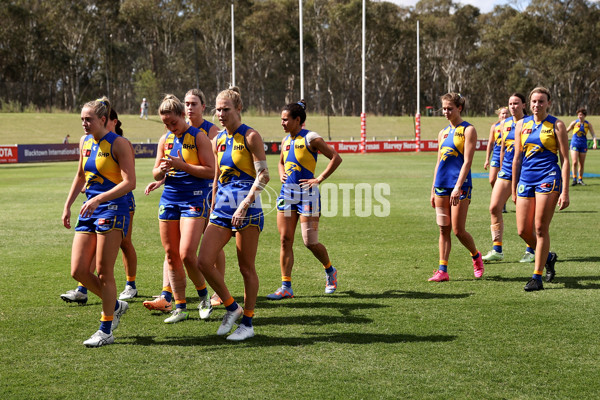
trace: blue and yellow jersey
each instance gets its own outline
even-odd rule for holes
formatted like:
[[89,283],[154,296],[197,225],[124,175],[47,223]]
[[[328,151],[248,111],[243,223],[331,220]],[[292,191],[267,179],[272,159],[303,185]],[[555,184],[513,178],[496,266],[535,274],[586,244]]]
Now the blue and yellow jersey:
[[316,167],[317,157],[317,152],[314,152],[309,149],[309,144],[306,138],[310,131],[303,129],[295,136],[287,135],[282,144],[282,149],[285,172],[288,177],[285,184],[300,184],[300,179],[310,179],[314,178],[314,172]]
[[[196,144],[196,135],[201,132],[196,128],[191,126],[179,137],[169,131],[166,136],[164,143],[164,153],[172,156],[177,157],[179,152],[182,158],[187,164],[196,165],[201,165],[198,155],[198,150]],[[164,191],[173,192],[190,192],[209,187],[211,180],[196,177],[184,171],[173,168],[166,173],[165,187]]]
[[[442,133],[442,138],[439,144],[440,159],[436,176],[435,187],[444,188],[453,188],[456,184],[462,167],[464,163],[464,155],[465,133],[466,128],[472,125],[464,120],[461,124],[454,128],[451,124],[447,126]],[[470,170],[462,187],[472,187],[471,174]]]
[[[114,156],[113,149],[113,143],[119,136],[113,132],[109,132],[98,142],[94,139],[93,135],[89,134],[84,138],[82,149],[82,159],[85,176],[86,186],[85,192],[88,200],[102,193],[109,191],[123,181],[120,167]],[[128,214],[129,206],[125,195],[116,199],[110,200],[102,204],[94,211],[94,215],[106,209],[115,210],[124,214]]]
[[571,141],[571,146],[587,148],[587,135],[589,131],[589,123],[587,120],[583,121],[578,120],[573,129],[573,135]]
[[558,141],[556,135],[556,124],[557,118],[549,114],[540,124],[536,123],[533,116],[529,116],[524,119],[521,133],[522,155],[523,159],[520,177],[520,182],[527,185],[535,185],[542,181],[546,176],[555,175],[560,179],[561,173],[558,163]]
[[215,125],[205,119],[201,125],[198,129],[208,137],[210,129]]
[[254,167],[252,155],[248,148],[246,140],[246,134],[250,127],[243,123],[232,135],[228,134],[226,130],[219,132],[216,139],[216,147],[218,156],[217,160],[220,173],[218,181],[219,187],[236,182],[249,182],[250,188],[256,177],[256,172]]
[[516,122],[512,116],[505,120],[502,128],[503,132],[502,136],[504,137],[504,156],[502,164],[502,170],[512,171],[512,166],[514,155],[514,148],[515,132]]
[[493,149],[492,158],[494,160],[499,161],[503,135],[503,126],[502,121],[500,121],[494,125],[494,145]]

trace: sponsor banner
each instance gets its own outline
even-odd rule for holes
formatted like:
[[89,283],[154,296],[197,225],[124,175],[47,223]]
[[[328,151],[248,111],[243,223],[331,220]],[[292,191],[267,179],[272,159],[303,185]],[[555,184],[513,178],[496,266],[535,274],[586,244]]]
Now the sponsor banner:
[[18,161],[18,147],[16,146],[0,146],[0,164],[7,163],[17,163]]
[[[398,140],[396,141],[366,141],[365,146],[366,152],[415,152],[417,147],[415,140]],[[361,153],[360,142],[331,141],[327,144],[331,144],[338,153]],[[438,144],[437,140],[422,140],[420,143],[420,151],[438,151]],[[278,154],[280,151],[280,142],[265,142],[265,150],[266,154]],[[476,145],[476,150],[486,150],[487,146],[487,140],[477,140]]]
[[157,153],[157,144],[145,143],[132,143],[135,153],[135,158],[155,158]]
[[75,161],[79,159],[79,144],[43,144],[41,145],[18,145],[18,163],[54,161]]

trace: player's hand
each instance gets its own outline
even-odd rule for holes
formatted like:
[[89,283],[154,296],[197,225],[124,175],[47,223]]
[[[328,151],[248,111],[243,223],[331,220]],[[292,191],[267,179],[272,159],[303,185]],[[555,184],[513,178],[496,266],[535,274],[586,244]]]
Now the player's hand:
[[286,174],[284,174],[280,176],[280,179],[281,183],[285,183],[287,181],[288,177],[288,175]]
[[65,228],[70,229],[71,227],[70,219],[71,215],[70,207],[69,209],[65,209],[63,212],[62,218],[63,224]]
[[79,213],[82,217],[87,218],[91,217],[94,212],[100,204],[97,198],[91,198],[83,204]]
[[568,194],[562,193],[561,194],[558,200],[559,211],[560,210],[562,210],[568,207],[570,203],[569,196]]
[[317,178],[314,178],[310,179],[300,179],[300,188],[303,189],[309,189],[313,187],[318,186],[320,183],[318,179]]
[[459,204],[461,192],[462,192],[460,189],[454,188],[450,196],[450,202],[452,206],[455,206]]
[[171,167],[175,169],[182,170],[185,164],[186,164],[181,155],[181,153],[179,149],[177,152],[177,156],[167,155],[165,156],[168,157],[170,161]]
[[249,208],[249,204],[245,200],[241,202],[241,203],[236,210],[231,220],[232,222],[232,226],[236,227],[240,227],[246,218],[247,210]]
[[484,170],[487,170],[489,166],[489,161],[486,160],[484,164]]
[[145,195],[149,195],[149,193],[157,189],[163,184],[164,180],[159,180],[161,181],[157,181],[149,183],[146,187],[144,191]]

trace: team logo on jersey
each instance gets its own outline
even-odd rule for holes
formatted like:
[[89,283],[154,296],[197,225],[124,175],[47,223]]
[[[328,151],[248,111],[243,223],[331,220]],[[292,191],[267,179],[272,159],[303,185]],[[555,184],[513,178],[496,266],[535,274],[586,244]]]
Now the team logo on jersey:
[[90,172],[86,172],[86,188],[88,188],[94,183],[102,184],[104,183],[104,179],[100,176]]
[[526,143],[524,147],[525,154],[525,158],[529,158],[534,155],[534,154],[543,152],[543,148],[540,146],[536,144],[532,143]]
[[189,150],[193,150],[197,147],[195,145],[185,144],[182,145],[183,149]]
[[295,148],[298,149],[303,149],[304,147],[304,145],[302,144],[298,144],[300,145],[295,145]]
[[458,153],[454,148],[450,147],[442,147],[441,152],[441,160],[445,162],[448,157],[458,157]]
[[90,157],[91,154],[91,150],[89,149],[88,148],[85,152],[84,157]]
[[238,177],[240,176],[240,172],[232,168],[225,167],[221,170],[221,174],[218,180],[222,183],[227,183],[234,177]]
[[443,139],[446,139],[448,137],[448,133],[447,133],[443,135]]
[[174,145],[172,142],[170,143],[168,143],[166,147],[167,150],[172,150]]
[[221,144],[218,148],[218,152],[225,152],[226,149],[226,145],[225,144]]
[[290,161],[286,161],[285,164],[285,171],[288,176],[292,174],[294,171],[298,171],[300,172],[302,170],[300,166],[299,165],[295,163]]
[[92,148],[93,151],[96,151],[98,146],[97,145],[93,145]]
[[97,155],[97,157],[104,158],[106,158],[110,156],[110,153],[106,152],[98,152]]
[[290,150],[290,146],[288,143],[285,148],[285,151],[289,151]]
[[513,152],[514,148],[514,141],[510,140],[505,140],[505,145],[506,149],[505,152]]
[[242,144],[237,144],[239,145],[234,145],[233,148],[234,151],[241,151],[245,149],[245,146]]

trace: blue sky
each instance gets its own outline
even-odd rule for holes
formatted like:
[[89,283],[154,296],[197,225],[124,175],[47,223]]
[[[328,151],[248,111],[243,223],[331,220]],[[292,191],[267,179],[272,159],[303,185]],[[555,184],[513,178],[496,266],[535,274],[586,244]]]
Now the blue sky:
[[[526,7],[530,0],[454,0],[455,2],[463,4],[471,4],[479,8],[482,13],[486,13],[492,11],[495,5],[511,4],[515,8],[518,10],[522,10],[526,8]],[[414,6],[418,0],[377,0],[380,1],[388,1],[397,4],[405,6]]]

